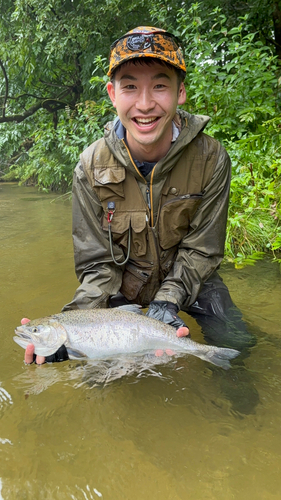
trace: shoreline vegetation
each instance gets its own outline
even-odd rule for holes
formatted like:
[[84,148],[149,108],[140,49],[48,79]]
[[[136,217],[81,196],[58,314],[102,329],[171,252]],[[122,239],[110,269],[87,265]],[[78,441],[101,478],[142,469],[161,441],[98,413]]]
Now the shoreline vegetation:
[[[72,172],[83,149],[102,136],[105,123],[116,116],[106,93],[108,58],[107,49],[112,41],[142,20],[142,24],[159,26],[175,33],[183,42],[187,67],[186,81],[187,101],[182,107],[190,113],[209,115],[211,119],[205,131],[220,141],[226,148],[232,160],[232,177],[225,254],[225,261],[232,262],[237,268],[250,265],[267,255],[281,264],[281,112],[281,52],[276,34],[274,2],[268,0],[267,19],[263,18],[260,27],[257,23],[259,2],[254,1],[238,14],[229,5],[217,0],[213,11],[207,0],[194,4],[187,2],[185,9],[176,0],[166,5],[158,0],[151,5],[144,0],[129,5],[122,3],[123,14],[117,15],[118,23],[114,22],[111,5],[101,4],[93,14],[86,1],[63,2],[59,0],[53,4],[44,0],[19,1],[15,4],[7,0],[5,12],[0,21],[3,38],[0,44],[0,100],[2,112],[0,118],[0,181],[15,181],[23,185],[34,185],[44,192],[55,191],[68,194],[71,190]],[[124,9],[129,15],[125,23]]]

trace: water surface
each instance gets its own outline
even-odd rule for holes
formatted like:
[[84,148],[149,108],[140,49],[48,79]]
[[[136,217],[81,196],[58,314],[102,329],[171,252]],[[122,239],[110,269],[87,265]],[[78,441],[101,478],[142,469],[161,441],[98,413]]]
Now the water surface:
[[[1,281],[0,296],[1,311],[0,332],[1,345],[0,394],[0,500],[28,499],[179,500],[237,500],[279,500],[281,495],[280,455],[281,445],[280,427],[281,413],[281,336],[280,325],[281,283],[279,266],[265,261],[241,270],[235,270],[230,266],[223,266],[221,272],[234,300],[257,337],[257,344],[242,366],[235,366],[230,372],[214,369],[202,360],[190,356],[171,361],[140,378],[134,375],[105,386],[95,386],[89,365],[85,363],[67,362],[39,367],[33,365],[28,367],[23,364],[23,350],[12,341],[13,332],[22,317],[34,318],[57,312],[71,299],[78,284],[74,273],[71,234],[71,203],[51,194],[45,195],[33,188],[19,187],[14,184],[0,184],[0,277]],[[192,319],[183,316],[191,328],[193,339],[203,343],[200,329]]]

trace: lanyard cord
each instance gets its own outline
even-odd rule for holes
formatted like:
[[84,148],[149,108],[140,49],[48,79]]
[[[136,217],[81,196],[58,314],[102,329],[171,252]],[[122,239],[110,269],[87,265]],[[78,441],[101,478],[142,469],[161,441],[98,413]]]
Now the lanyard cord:
[[129,258],[131,246],[131,223],[129,224],[128,235],[128,250],[127,255],[123,262],[117,262],[114,256],[111,227],[111,223],[113,216],[114,211],[108,211],[108,223],[109,237],[109,241],[111,256],[114,263],[119,266],[122,266],[127,263],[127,262]]

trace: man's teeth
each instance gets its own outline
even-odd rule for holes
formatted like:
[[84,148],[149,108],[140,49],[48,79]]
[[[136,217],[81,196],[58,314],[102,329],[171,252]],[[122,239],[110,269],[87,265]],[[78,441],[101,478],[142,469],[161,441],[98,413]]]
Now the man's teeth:
[[148,119],[143,118],[139,119],[135,118],[135,121],[139,124],[145,124],[143,125],[149,124],[154,122],[157,118],[146,118]]

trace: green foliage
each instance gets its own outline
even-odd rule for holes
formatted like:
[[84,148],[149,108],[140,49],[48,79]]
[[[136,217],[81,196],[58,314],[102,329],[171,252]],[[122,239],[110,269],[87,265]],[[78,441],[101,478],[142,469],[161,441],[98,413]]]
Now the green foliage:
[[[15,155],[17,159],[11,166],[9,172],[4,176],[4,180],[19,180],[21,184],[25,183],[38,185],[43,191],[54,190],[67,191],[71,185],[73,169],[79,159],[79,154],[88,146],[103,135],[103,126],[114,117],[114,110],[109,99],[106,95],[105,85],[109,78],[105,75],[101,76],[96,76],[91,79],[91,86],[95,91],[97,101],[88,100],[76,104],[74,110],[67,106],[58,113],[58,121],[55,129],[51,116],[48,121],[43,111],[37,114],[33,129],[28,127],[29,121],[22,123],[22,135],[28,130],[33,146],[26,152],[22,147],[19,155]],[[98,56],[96,60],[96,72],[100,69],[106,71],[105,58]],[[12,133],[6,137],[6,141],[12,143],[13,138]],[[10,129],[14,133],[19,132],[19,128],[13,125]]]
[[232,166],[233,172],[231,186],[231,192],[226,245],[226,257],[236,263],[239,256],[239,266],[244,259],[246,265],[248,256],[253,256],[259,251],[267,251],[271,250],[275,259],[281,261],[277,254],[281,249],[281,229],[280,225],[281,211],[281,143],[279,128],[279,118],[275,118],[257,127],[257,134],[249,134],[239,141],[229,143],[227,148],[232,159]]
[[[187,100],[184,107],[188,112],[209,115],[212,119],[206,131],[225,145],[231,157],[233,170],[225,254],[227,259],[233,262],[238,267],[256,262],[265,252],[271,251],[276,259],[281,248],[280,206],[281,190],[281,182],[280,97],[280,67],[271,47],[264,45],[251,26],[247,15],[239,19],[239,24],[228,29],[228,20],[219,7],[205,14],[203,8],[203,3],[197,3],[188,8],[187,4],[178,11],[176,32],[180,37],[186,50],[187,75],[186,80]],[[170,16],[167,7],[162,4],[154,6],[154,18],[161,23]],[[176,26],[163,25],[170,30]]]
[[87,101],[77,104],[74,112],[67,108],[59,113],[59,121],[56,129],[54,129],[52,121],[46,122],[45,116],[42,126],[38,127],[33,136],[34,145],[23,157],[22,161],[14,164],[10,169],[13,174],[15,179],[20,179],[20,183],[34,183],[39,186],[42,190],[56,190],[67,191],[71,185],[72,179],[73,169],[79,159],[79,154],[88,146],[103,135],[102,122],[107,122],[109,118],[113,118],[112,108],[107,99],[100,99],[98,103],[93,101]]
[[[178,28],[185,47],[188,47],[187,68],[187,102],[185,108],[192,113],[206,114],[212,117],[211,126],[208,131],[220,141],[227,139],[239,139],[246,133],[253,132],[260,123],[275,116],[278,96],[277,61],[270,48],[261,43],[250,30],[246,17],[240,20],[240,24],[228,31],[226,24],[226,18],[219,9],[209,13],[208,18],[203,20],[200,16],[200,4],[194,4],[188,12],[183,9],[179,10],[178,21]],[[205,24],[212,22],[212,29],[207,32]]]

